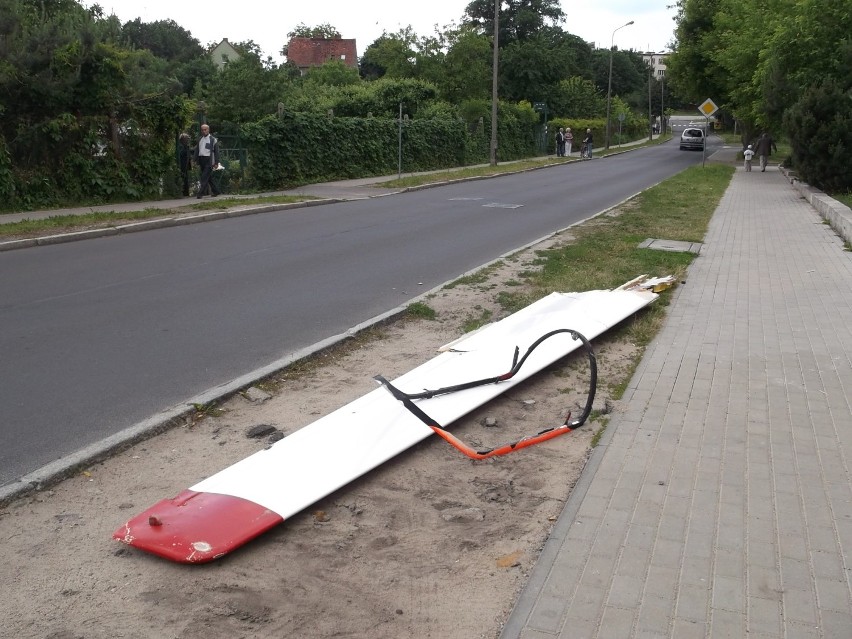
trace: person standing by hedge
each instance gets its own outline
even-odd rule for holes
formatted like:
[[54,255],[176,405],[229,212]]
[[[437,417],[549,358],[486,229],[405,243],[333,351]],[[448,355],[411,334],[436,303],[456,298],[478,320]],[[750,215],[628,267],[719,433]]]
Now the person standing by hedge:
[[201,136],[193,154],[201,172],[199,191],[197,195],[197,199],[201,199],[203,195],[207,193],[209,189],[214,197],[220,194],[215,182],[211,180],[212,172],[219,164],[219,157],[218,140],[211,134],[209,125],[205,123],[201,125]]
[[573,135],[572,131],[569,126],[566,130],[564,138],[565,140],[565,148],[567,157],[570,157],[572,149],[573,139]]
[[556,154],[558,158],[564,156],[565,148],[564,134],[564,130],[561,126],[555,136],[556,140]]
[[182,193],[184,197],[189,196],[189,176],[191,168],[191,161],[190,138],[189,134],[185,133],[181,133],[178,140],[178,166],[181,177],[182,185]]
[[584,159],[592,159],[593,147],[593,136],[591,128],[587,128],[585,137],[583,141],[583,149],[581,155]]

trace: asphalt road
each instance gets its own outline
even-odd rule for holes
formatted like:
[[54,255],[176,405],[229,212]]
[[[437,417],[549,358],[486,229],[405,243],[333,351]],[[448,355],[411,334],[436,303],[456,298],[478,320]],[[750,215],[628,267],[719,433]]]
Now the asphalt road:
[[680,152],[676,141],[608,158],[390,196],[0,253],[0,489],[33,471],[182,404],[201,393],[242,376],[405,303],[420,294],[519,247],[612,206],[693,164],[701,163],[700,153]]

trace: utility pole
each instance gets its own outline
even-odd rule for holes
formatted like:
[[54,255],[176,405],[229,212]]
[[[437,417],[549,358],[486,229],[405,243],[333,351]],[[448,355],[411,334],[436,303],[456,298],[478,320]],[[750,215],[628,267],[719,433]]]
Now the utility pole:
[[498,140],[497,136],[498,106],[498,66],[499,52],[498,48],[499,20],[499,12],[501,0],[494,0],[495,7],[494,12],[493,54],[492,95],[491,128],[490,159],[490,166],[497,166],[497,150]]
[[403,104],[401,101],[399,104],[398,136],[398,179],[401,179],[402,157],[402,137],[403,115]]

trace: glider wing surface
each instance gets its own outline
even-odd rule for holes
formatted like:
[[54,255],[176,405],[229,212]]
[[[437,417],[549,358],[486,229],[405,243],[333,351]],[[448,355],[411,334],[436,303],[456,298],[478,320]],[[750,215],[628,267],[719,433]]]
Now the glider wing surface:
[[[378,388],[263,449],[198,483],[173,498],[163,500],[126,522],[112,535],[118,540],[164,558],[183,563],[203,563],[219,558],[431,435],[433,431],[384,388]],[[522,351],[547,332],[571,328],[591,340],[658,298],[654,292],[625,286],[618,289],[575,293],[554,293],[509,316],[453,343],[450,349],[392,381],[395,387],[413,393],[429,388],[444,387],[494,375],[510,368],[516,346]],[[531,353],[521,370],[509,380],[416,401],[417,406],[446,426],[581,346],[581,341],[564,332],[550,338]]]

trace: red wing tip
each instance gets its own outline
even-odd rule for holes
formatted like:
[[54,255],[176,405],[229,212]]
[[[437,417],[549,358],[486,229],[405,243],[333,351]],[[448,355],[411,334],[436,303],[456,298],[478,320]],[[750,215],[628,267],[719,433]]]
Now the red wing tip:
[[131,519],[113,533],[113,538],[123,543],[166,559],[181,563],[205,563],[220,558],[283,521],[279,515],[256,503],[237,497],[212,493],[202,493],[186,490],[171,499],[163,500]]

